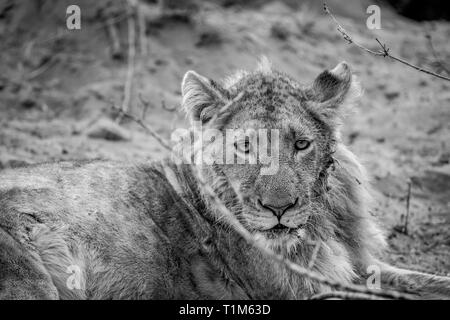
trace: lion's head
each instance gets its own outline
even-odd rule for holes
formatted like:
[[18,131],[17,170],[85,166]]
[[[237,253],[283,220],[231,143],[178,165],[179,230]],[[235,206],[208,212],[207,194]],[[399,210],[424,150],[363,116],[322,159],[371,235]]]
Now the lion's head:
[[[312,214],[319,212],[323,202],[316,201],[326,191],[328,170],[333,160],[332,156],[339,138],[339,122],[345,112],[343,106],[348,105],[357,95],[359,90],[352,78],[349,66],[344,61],[331,70],[322,72],[310,85],[304,86],[282,73],[272,70],[268,62],[263,60],[255,72],[240,72],[222,83],[210,80],[192,71],[187,72],[182,83],[183,106],[198,131],[201,126],[203,134],[202,149],[205,176],[225,200],[248,230],[267,240],[273,245],[291,245],[301,240]],[[235,201],[228,191],[220,190],[224,176],[239,196],[241,201]]]

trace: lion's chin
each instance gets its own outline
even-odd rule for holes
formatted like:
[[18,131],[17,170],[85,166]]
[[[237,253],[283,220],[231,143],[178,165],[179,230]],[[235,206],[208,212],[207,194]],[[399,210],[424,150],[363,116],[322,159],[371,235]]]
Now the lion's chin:
[[302,240],[305,236],[305,230],[301,228],[297,229],[279,230],[270,229],[265,231],[258,231],[255,235],[258,241],[261,241],[262,244],[268,248],[276,252],[292,252],[300,244]]

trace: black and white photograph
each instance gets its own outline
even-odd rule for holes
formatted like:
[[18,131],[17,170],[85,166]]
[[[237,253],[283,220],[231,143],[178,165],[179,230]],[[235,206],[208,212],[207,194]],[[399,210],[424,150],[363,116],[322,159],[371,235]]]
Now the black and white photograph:
[[[171,300],[168,310],[180,319],[187,315],[198,319],[237,315],[273,318],[278,310],[276,300],[450,300],[450,2],[442,0],[324,0],[0,0],[0,300]],[[299,309],[305,302],[295,301],[290,306]]]

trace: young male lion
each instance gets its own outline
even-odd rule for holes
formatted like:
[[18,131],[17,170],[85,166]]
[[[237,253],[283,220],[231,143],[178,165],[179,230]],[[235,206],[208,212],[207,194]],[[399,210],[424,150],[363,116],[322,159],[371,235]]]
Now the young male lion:
[[[133,164],[104,161],[85,161],[44,164],[0,172],[0,299],[176,299],[185,298],[282,299],[305,298],[331,289],[320,283],[293,273],[267,257],[236,234],[209,198],[205,196],[189,164],[176,164],[170,161],[150,164]],[[264,62],[255,72],[240,72],[220,85],[191,71],[186,74],[182,83],[183,107],[195,123],[209,126],[224,133],[230,129],[275,129],[278,148],[276,172],[262,175],[263,164],[217,162],[202,167],[201,174],[245,228],[272,249],[330,279],[344,283],[363,282],[369,267],[379,268],[382,288],[389,285],[427,296],[449,296],[450,290],[449,279],[394,268],[378,261],[385,244],[383,235],[368,209],[368,182],[362,167],[340,139],[339,128],[346,109],[360,92],[346,63],[342,63],[332,70],[323,72],[309,86],[302,86],[287,76],[273,70]],[[238,157],[249,157],[258,150],[247,138],[231,145]]]

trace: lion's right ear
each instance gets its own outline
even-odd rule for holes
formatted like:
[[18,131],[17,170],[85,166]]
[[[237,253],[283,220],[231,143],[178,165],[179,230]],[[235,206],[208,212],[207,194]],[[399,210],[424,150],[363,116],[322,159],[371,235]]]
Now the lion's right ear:
[[226,104],[227,100],[223,93],[223,89],[215,82],[192,71],[188,71],[183,78],[182,87],[182,104],[183,108],[192,121],[200,121],[203,123],[207,123],[222,105]]
[[344,62],[340,62],[334,69],[322,72],[314,81],[308,92],[309,98],[317,103],[316,108],[315,106],[316,111],[331,119],[333,118],[345,116],[346,113],[359,98],[362,90],[358,82],[352,74],[351,70],[348,64]]

